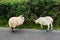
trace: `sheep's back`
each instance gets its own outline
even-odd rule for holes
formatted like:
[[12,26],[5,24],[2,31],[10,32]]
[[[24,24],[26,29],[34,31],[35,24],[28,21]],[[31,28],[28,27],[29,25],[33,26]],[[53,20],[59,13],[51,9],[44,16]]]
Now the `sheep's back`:
[[46,25],[51,24],[52,20],[53,19],[43,17],[39,18],[39,19],[38,23],[44,25]]
[[48,21],[53,22],[53,18],[49,16],[44,17],[48,20]]
[[22,25],[24,21],[24,17],[20,18],[18,18],[16,19],[17,23],[17,25]]

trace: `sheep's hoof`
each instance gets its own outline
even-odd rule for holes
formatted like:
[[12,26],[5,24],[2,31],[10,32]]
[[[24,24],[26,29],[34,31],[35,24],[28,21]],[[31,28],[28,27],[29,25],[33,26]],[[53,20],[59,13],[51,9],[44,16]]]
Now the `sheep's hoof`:
[[14,33],[16,31],[11,31]]
[[49,30],[46,30],[46,32],[49,32]]
[[49,30],[52,31],[54,30]]
[[12,29],[12,32],[16,32],[13,30],[13,26],[11,29]]
[[50,30],[46,30],[46,32],[50,32]]
[[51,32],[53,30],[46,30],[46,32]]

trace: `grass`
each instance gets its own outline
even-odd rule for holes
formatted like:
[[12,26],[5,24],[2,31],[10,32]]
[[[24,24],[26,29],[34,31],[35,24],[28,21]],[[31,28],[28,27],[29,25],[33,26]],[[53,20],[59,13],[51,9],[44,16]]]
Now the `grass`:
[[40,27],[38,26],[41,26],[37,24],[37,26],[35,23],[27,24],[24,23],[23,25],[15,27],[17,28],[28,29],[40,29]]
[[8,21],[5,19],[0,18],[0,27],[6,27],[7,25]]

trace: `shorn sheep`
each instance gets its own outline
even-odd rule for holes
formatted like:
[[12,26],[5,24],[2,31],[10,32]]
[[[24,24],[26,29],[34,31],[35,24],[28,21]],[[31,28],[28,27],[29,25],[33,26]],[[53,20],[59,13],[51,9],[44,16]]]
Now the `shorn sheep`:
[[37,23],[41,24],[41,28],[43,28],[42,25],[47,25],[48,26],[47,30],[49,30],[51,26],[51,31],[53,28],[53,18],[49,16],[44,16],[46,17],[40,17],[36,20],[34,21],[37,25]]
[[17,26],[22,25],[24,23],[24,19],[23,15],[21,15],[17,17],[11,17],[9,20],[9,26],[12,30],[13,33],[15,31],[13,29]]

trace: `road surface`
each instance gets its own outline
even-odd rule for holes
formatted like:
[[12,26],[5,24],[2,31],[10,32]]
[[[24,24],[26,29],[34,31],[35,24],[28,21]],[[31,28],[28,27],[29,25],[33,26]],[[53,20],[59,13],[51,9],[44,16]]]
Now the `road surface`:
[[15,29],[15,33],[12,33],[10,29],[8,28],[0,28],[0,40],[60,40],[60,31],[53,30],[52,32],[48,31],[50,32],[46,32],[45,30],[41,30],[29,29]]

